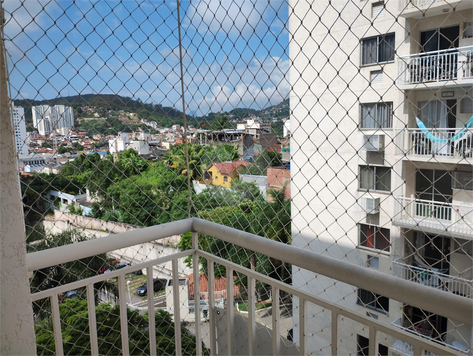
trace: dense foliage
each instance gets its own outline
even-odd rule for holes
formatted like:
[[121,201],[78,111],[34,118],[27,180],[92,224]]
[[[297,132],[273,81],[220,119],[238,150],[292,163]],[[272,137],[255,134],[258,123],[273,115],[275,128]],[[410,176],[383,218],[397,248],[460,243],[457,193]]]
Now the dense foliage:
[[[91,349],[87,301],[79,299],[68,299],[59,305],[61,322],[64,355],[91,355]],[[99,355],[117,355],[122,354],[122,346],[120,322],[120,312],[119,305],[112,306],[108,303],[102,303],[96,307],[96,314]],[[129,343],[130,355],[150,355],[148,315],[140,315],[138,311],[127,309]],[[162,310],[157,310],[155,314],[156,340],[156,355],[175,355],[175,330],[172,315]],[[38,322],[35,326],[37,349],[37,355],[52,355],[55,351],[54,335],[52,318],[50,317]],[[181,326],[182,342],[182,355],[196,355],[196,338],[185,328]],[[203,345],[203,355],[209,355],[209,350]]]
[[[110,260],[105,253],[53,266],[35,271],[30,281],[31,292],[34,293],[49,289],[58,286],[63,285],[87,278],[96,276],[99,270],[108,264]],[[80,242],[88,240],[88,238],[78,230],[70,229],[57,234],[49,234],[44,238],[32,244],[27,245],[29,252],[38,251]],[[43,299],[33,304],[33,309],[37,318],[42,318],[46,309],[49,304],[49,299]],[[116,292],[116,285],[108,281],[95,283],[96,296],[99,290],[107,290],[111,292]]]
[[[259,187],[254,184],[233,180],[231,188],[210,185],[200,194],[188,189],[188,173],[191,180],[199,181],[212,163],[238,159],[238,150],[231,145],[207,146],[189,144],[187,153],[184,145],[174,145],[161,161],[149,163],[130,149],[115,156],[109,155],[102,159],[98,154],[82,155],[73,161],[66,163],[59,175],[37,175],[26,179],[33,185],[25,184],[25,197],[31,196],[37,198],[50,189],[83,192],[87,189],[98,198],[92,205],[92,216],[107,221],[115,221],[140,226],[151,226],[195,216],[252,233],[284,243],[290,243],[290,202],[284,198],[284,191],[269,191],[270,198],[261,195]],[[284,281],[291,281],[286,266],[282,263],[209,237],[202,237],[202,248],[210,252],[235,262],[241,263],[257,271]],[[264,152],[256,158],[255,162],[246,169],[247,173],[261,175],[266,174],[267,167],[282,165],[281,154],[273,152]],[[186,250],[190,245],[190,240],[183,237],[180,247]],[[237,282],[245,286],[247,282],[243,279]],[[189,163],[189,173],[187,169],[187,159]],[[224,273],[217,269],[217,274]]]
[[268,167],[272,167],[283,166],[282,157],[281,153],[270,151],[265,151],[256,157],[252,165],[248,166],[244,171],[244,174],[257,175],[266,175],[267,169]]

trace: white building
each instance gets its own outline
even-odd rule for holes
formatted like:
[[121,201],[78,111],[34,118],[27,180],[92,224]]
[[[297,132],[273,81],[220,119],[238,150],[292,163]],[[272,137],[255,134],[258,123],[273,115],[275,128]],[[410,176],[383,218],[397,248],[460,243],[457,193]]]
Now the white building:
[[65,135],[74,127],[74,122],[73,109],[64,105],[56,105],[54,106],[44,105],[34,106],[32,108],[33,124],[40,134],[46,136],[55,131],[59,132],[60,134]]
[[139,155],[143,155],[148,154],[150,153],[149,144],[148,142],[135,140],[130,142],[127,145],[127,149],[130,148],[131,148],[136,151]]
[[17,154],[28,155],[28,149],[27,136],[24,111],[24,108],[15,106],[13,106],[13,119],[14,129],[16,148]]
[[[473,48],[472,1],[466,1],[327,1],[295,1],[290,1],[290,50],[291,122],[292,184],[299,188],[293,191],[293,244],[299,247],[448,291],[468,298],[472,298],[473,180],[473,139],[472,122]],[[472,341],[472,329],[425,310],[401,304],[380,295],[295,268],[293,272],[293,285],[356,311],[460,350]],[[324,350],[330,343],[323,331],[330,330],[331,318],[320,309],[310,307],[306,330],[309,351]],[[340,325],[340,349],[349,354],[366,355],[362,349],[367,345],[369,330],[346,318]],[[411,346],[395,339],[379,337],[379,354],[412,354]],[[298,313],[294,312],[294,338],[298,343]],[[422,121],[426,128],[417,126],[416,116]]]
[[129,135],[130,134],[126,133],[121,132],[123,133],[118,133],[116,137],[112,139],[109,140],[109,150],[111,154],[112,154],[125,151],[127,147],[127,145],[130,141]]
[[70,129],[74,128],[74,118],[73,111],[72,107],[70,107],[63,105],[54,105],[54,109],[56,116],[56,122],[55,127],[58,132],[63,135],[67,135]]
[[283,137],[286,138],[290,137],[291,132],[290,123],[290,119],[284,121],[283,130]]
[[33,106],[32,109],[33,126],[37,129],[40,135],[46,136],[50,134],[52,129],[52,125],[53,117],[52,108],[48,105],[41,105],[39,106]]

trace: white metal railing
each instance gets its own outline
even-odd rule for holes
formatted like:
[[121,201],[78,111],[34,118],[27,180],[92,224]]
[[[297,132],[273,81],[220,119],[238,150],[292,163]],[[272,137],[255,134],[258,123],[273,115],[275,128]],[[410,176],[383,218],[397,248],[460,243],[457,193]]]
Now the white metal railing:
[[404,279],[425,285],[430,287],[439,288],[465,297],[472,298],[473,284],[473,280],[469,280],[439,272],[434,269],[429,269],[407,264],[398,259],[398,260],[393,261],[395,271],[397,275]]
[[[209,296],[210,348],[212,355],[217,354],[216,337],[214,283],[214,263],[227,267],[227,290],[233,290],[233,270],[242,273],[248,277],[248,334],[249,354],[253,355],[253,343],[255,332],[255,280],[271,285],[273,295],[279,295],[280,290],[299,298],[299,320],[305,320],[307,311],[306,304],[312,303],[331,312],[332,320],[331,354],[338,354],[338,319],[345,317],[367,326],[370,330],[370,354],[376,354],[376,333],[383,333],[414,345],[414,354],[422,354],[422,350],[438,354],[452,354],[452,349],[404,331],[348,309],[256,272],[198,249],[198,232],[217,238],[302,268],[385,296],[401,302],[431,311],[470,326],[473,307],[468,299],[439,290],[430,288],[370,269],[267,239],[251,234],[196,218],[136,230],[33,253],[27,255],[28,270],[32,271],[91,256],[186,232],[192,230],[193,249],[126,267],[122,269],[32,294],[32,301],[50,297],[56,350],[56,354],[63,354],[59,309],[58,294],[86,286],[89,312],[89,324],[92,356],[98,354],[97,326],[95,320],[94,283],[112,278],[118,278],[122,345],[124,355],[129,354],[126,308],[125,274],[141,269],[147,268],[147,284],[152,286],[153,266],[172,261],[172,281],[179,281],[178,260],[192,255],[195,281],[199,281],[199,256],[208,260]],[[179,283],[173,283],[175,336],[176,354],[181,355]],[[233,318],[233,293],[227,293],[227,350],[232,350]],[[279,307],[277,297],[272,306],[272,324],[273,354],[277,354],[279,335],[278,319]],[[154,310],[153,298],[148,298],[150,348],[156,350]],[[201,340],[199,283],[194,286],[195,303],[196,340]],[[306,324],[302,321],[299,325],[299,348],[301,356],[307,354]],[[202,354],[201,343],[197,342],[197,355]]]
[[402,10],[407,7],[408,8],[416,8],[423,9],[431,7],[436,5],[437,4],[449,4],[444,0],[402,0],[400,1],[399,2],[399,10],[403,11]]
[[[404,146],[403,153],[410,155],[419,155],[441,157],[468,158],[473,158],[473,129],[466,129],[463,133],[459,133],[460,129],[434,128],[423,129],[415,128],[410,128],[403,130],[407,135]],[[431,139],[426,135],[432,135],[435,139]]]
[[[413,345],[401,340],[396,340],[393,345],[392,348],[408,356],[414,356],[413,353]],[[429,352],[425,352],[424,356],[437,356],[434,354]]]
[[396,213],[393,219],[395,225],[403,227],[418,227],[435,232],[452,233],[469,237],[473,236],[473,205],[451,203],[402,197],[396,197]]
[[473,78],[473,46],[466,47],[413,54],[413,55],[399,57],[399,72],[400,84],[416,84],[452,80]]
[[[437,339],[434,340],[432,337],[426,335],[425,330],[416,327],[411,325],[409,326],[405,326],[402,321],[402,318],[398,318],[393,322],[391,324],[401,329],[415,334],[420,335],[425,338],[430,338],[436,343],[444,345],[458,352],[463,353],[468,353],[470,349],[461,349],[455,346],[439,340]],[[393,345],[393,349],[394,348],[409,355],[417,355],[417,353],[413,353],[414,345],[407,342],[401,340],[397,340]],[[434,356],[437,355],[431,352],[426,351],[424,356]],[[410,323],[410,321],[407,322]]]

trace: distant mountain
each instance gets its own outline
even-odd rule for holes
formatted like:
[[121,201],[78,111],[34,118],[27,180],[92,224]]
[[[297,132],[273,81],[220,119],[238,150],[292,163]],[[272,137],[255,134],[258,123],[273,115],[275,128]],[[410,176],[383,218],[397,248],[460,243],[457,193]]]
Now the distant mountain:
[[[145,103],[138,99],[110,94],[85,94],[73,96],[61,97],[48,100],[32,100],[26,99],[18,100],[14,100],[16,106],[20,106],[24,108],[27,125],[32,125],[32,106],[43,105],[67,105],[73,107],[76,118],[82,116],[83,110],[86,106],[93,107],[102,111],[120,111],[138,113],[139,117],[152,121],[156,121],[161,126],[167,127],[173,124],[183,124],[183,116],[181,111],[172,107],[164,107],[160,104]],[[270,120],[274,118],[284,118],[289,116],[289,99],[287,99],[276,105],[270,106],[262,110],[258,110],[247,108],[237,108],[225,113],[210,113],[206,116],[198,117],[187,116],[189,124],[200,125],[201,121],[210,122],[216,115],[223,114],[241,120],[252,115],[259,117],[264,120]]]
[[38,101],[25,99],[21,100],[15,100],[15,105],[25,107],[25,115],[27,118],[32,116],[31,111],[31,106],[44,105],[66,105],[71,106],[76,110],[84,106],[88,106],[110,110],[117,111],[122,110],[130,112],[138,112],[141,110],[145,110],[149,112],[147,113],[176,118],[182,117],[182,112],[171,107],[164,107],[159,104],[144,103],[138,100],[118,95],[108,94],[83,94],[85,95],[80,95],[64,97],[59,97],[54,99]]

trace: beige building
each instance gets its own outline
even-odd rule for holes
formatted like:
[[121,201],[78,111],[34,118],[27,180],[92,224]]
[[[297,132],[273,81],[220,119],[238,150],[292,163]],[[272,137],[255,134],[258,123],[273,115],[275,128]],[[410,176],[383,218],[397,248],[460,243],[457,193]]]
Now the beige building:
[[[290,69],[291,93],[291,154],[292,190],[293,245],[314,251],[453,293],[472,299],[473,179],[473,98],[473,30],[471,1],[406,0],[394,1],[341,1],[290,1],[290,57],[293,64]],[[439,342],[459,351],[468,349],[472,339],[472,329],[421,309],[410,307],[364,290],[295,268],[293,272],[293,285],[374,318]],[[329,354],[331,318],[321,309],[310,307],[313,320],[307,320],[309,331],[308,349],[314,354]],[[364,355],[369,329],[347,319],[340,325],[340,353]],[[379,354],[413,355],[412,346],[392,338],[378,338]],[[298,313],[294,312],[294,340],[298,341]]]

